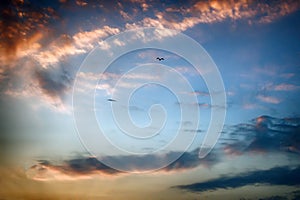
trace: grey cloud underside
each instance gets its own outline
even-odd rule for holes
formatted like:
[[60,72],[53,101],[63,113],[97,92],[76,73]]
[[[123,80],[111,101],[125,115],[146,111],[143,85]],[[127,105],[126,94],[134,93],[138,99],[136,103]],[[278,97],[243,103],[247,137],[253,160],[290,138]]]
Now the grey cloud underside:
[[53,168],[65,174],[73,175],[80,174],[84,175],[85,174],[89,174],[95,172],[100,171],[106,174],[115,174],[122,173],[105,165],[100,162],[95,158],[91,157],[87,157],[89,158],[78,158],[64,161],[64,163],[60,165],[55,165],[50,162],[51,161],[43,160],[39,161],[39,164],[37,165],[32,166],[31,168],[35,168],[39,167],[39,169],[43,169],[43,167],[48,167]]
[[43,92],[49,96],[54,97],[63,98],[66,93],[70,90],[73,84],[74,78],[74,76],[72,72],[68,71],[65,69],[67,67],[59,67],[58,69],[56,68],[51,69],[37,70],[35,73],[35,78],[36,78],[39,85]]
[[[198,154],[199,150],[198,148],[187,152],[169,152],[163,155],[157,156],[159,155],[150,154],[139,156],[135,155],[123,156],[105,156],[101,158],[104,162],[102,163],[95,158],[87,157],[81,157],[74,159],[66,160],[61,164],[54,164],[49,161],[40,162],[32,168],[36,170],[45,167],[49,167],[57,170],[65,174],[73,174],[77,175],[88,174],[98,172],[106,174],[117,175],[123,172],[113,169],[103,164],[103,163],[120,163],[122,165],[122,169],[126,169],[128,171],[146,171],[156,168],[165,159],[177,158],[180,153],[181,156],[174,162],[165,167],[157,170],[167,172],[193,169],[199,166],[211,167],[220,162],[221,162],[224,157],[224,153],[243,155],[245,153],[253,151],[258,152],[262,151],[267,152],[279,152],[298,156],[299,152],[300,140],[299,132],[300,120],[299,118],[289,118],[279,119],[267,116],[262,116],[252,120],[248,123],[227,127],[215,148],[210,154],[203,159],[199,159]],[[270,173],[267,171],[261,171],[263,172]]]
[[[137,156],[133,155],[129,156],[107,156],[102,159],[106,162],[117,162],[123,165],[123,169],[130,171],[141,171],[150,170],[157,166],[156,165],[160,166],[160,162],[168,158],[177,157],[179,153],[183,155],[174,162],[158,171],[164,171],[166,172],[179,170],[192,169],[197,167],[201,165],[209,166],[214,164],[218,162],[218,156],[213,152],[203,159],[198,159],[198,153],[199,149],[195,149],[194,151],[190,152],[172,152],[168,153],[163,156],[152,155],[152,154],[141,156]],[[42,170],[47,170],[47,168],[54,169],[64,174],[69,175],[84,175],[96,173],[100,173],[112,175],[116,175],[126,173],[117,170],[105,165],[96,158],[92,157],[82,157],[80,158],[66,160],[61,164],[54,164],[50,161],[44,160],[39,161],[37,164],[32,166],[29,170],[33,170],[37,172],[37,173]]]
[[275,185],[298,186],[300,185],[300,166],[295,168],[283,167],[276,167],[266,170],[261,170],[244,173],[231,177],[226,176],[204,182],[187,185],[183,185],[175,186],[174,188],[185,190],[188,190],[194,192],[201,192],[222,189],[236,188],[248,185],[260,184]]
[[290,152],[298,154],[300,153],[300,118],[284,118],[280,119],[268,116],[261,116],[248,123],[244,124],[240,124],[228,128],[230,129],[225,131],[225,135],[228,134],[229,136],[228,138],[232,140],[232,142],[227,142],[226,148],[230,149],[232,153],[237,153],[241,154],[247,152],[273,152],[275,151]]

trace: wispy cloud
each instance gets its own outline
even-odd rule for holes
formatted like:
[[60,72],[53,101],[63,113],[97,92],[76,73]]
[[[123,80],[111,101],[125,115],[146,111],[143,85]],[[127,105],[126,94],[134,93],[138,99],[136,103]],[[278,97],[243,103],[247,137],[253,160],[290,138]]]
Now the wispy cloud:
[[280,75],[280,77],[288,79],[295,76],[295,74],[293,73],[284,73]]
[[300,87],[297,85],[292,84],[288,83],[275,84],[270,82],[268,83],[267,83],[262,86],[262,90],[267,91],[294,91],[299,89]]
[[275,97],[262,95],[258,95],[257,98],[258,99],[263,102],[268,103],[274,104],[278,104],[282,101],[281,100]]
[[[51,110],[71,114],[70,105],[65,101],[67,96],[71,91],[73,83],[73,75],[66,68],[63,64],[61,66],[53,68],[43,69],[36,69],[34,70],[25,68],[22,74],[17,73],[15,76],[19,78],[18,83],[19,81],[20,86],[15,86],[12,84],[4,89],[3,93],[11,97],[22,99],[26,102],[31,102],[31,106],[35,109],[42,107],[46,107]],[[32,68],[32,63],[29,63],[29,67]],[[27,70],[33,71],[30,74]]]
[[[134,88],[140,85],[140,83],[145,81],[146,80],[150,82],[153,81],[158,81],[160,78],[158,74],[148,73],[147,72],[143,73],[133,73],[124,75],[124,74],[108,72],[101,74],[87,73],[81,72],[77,74],[78,88],[77,89],[81,91],[93,91],[96,89],[99,91],[104,91],[107,95],[111,96],[116,90],[115,86],[118,80],[118,86],[120,88]],[[122,77],[122,81],[119,81],[121,79]],[[98,85],[97,81],[99,81]]]
[[259,107],[257,104],[251,103],[245,103],[245,105],[244,103],[242,107],[247,110],[255,109]]
[[274,86],[274,90],[277,91],[293,91],[299,89],[299,86],[298,86],[291,84],[281,83],[283,84],[276,85]]
[[120,29],[107,26],[103,26],[102,28],[95,29],[91,31],[83,31],[79,32],[72,36],[66,35],[61,35],[60,38],[51,43],[48,48],[43,51],[39,51],[32,55],[42,66],[46,68],[47,66],[55,64],[59,62],[64,58],[68,56],[82,54],[86,53],[97,45],[105,38],[110,35],[119,33]]

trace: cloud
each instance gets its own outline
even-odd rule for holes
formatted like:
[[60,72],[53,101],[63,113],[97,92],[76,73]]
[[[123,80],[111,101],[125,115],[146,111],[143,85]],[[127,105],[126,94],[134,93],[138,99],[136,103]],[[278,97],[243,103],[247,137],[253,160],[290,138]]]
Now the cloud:
[[288,79],[293,77],[296,75],[293,73],[284,73],[280,75],[280,77]]
[[[181,74],[187,74],[185,75],[195,76],[199,75],[199,72],[193,67],[182,66],[178,66],[173,68],[175,69],[175,70]],[[208,72],[201,71],[202,75],[203,74]]]
[[128,20],[126,21],[131,20],[132,20],[132,17],[127,13],[122,10],[120,10],[120,15],[125,19],[123,20]]
[[293,91],[299,89],[299,88],[300,87],[295,85],[282,83],[283,84],[281,84],[274,86],[274,90],[277,91]]
[[[71,41],[66,44],[59,39],[57,42],[50,44],[51,48],[36,55],[36,56],[44,59],[54,57],[58,60],[65,55],[72,55],[84,53],[92,48],[94,42],[109,35],[116,34],[122,29],[129,29],[144,26],[148,26],[160,28],[165,27],[183,31],[193,27],[200,23],[214,23],[224,21],[228,19],[239,20],[243,19],[257,21],[260,23],[268,23],[282,16],[284,16],[296,11],[300,6],[299,1],[290,0],[286,2],[279,1],[273,2],[237,1],[206,1],[188,2],[184,4],[178,3],[170,3],[162,4],[156,1],[149,4],[145,1],[140,0],[138,1],[130,1],[133,8],[119,11],[115,11],[124,19],[134,19],[127,13],[139,12],[147,12],[146,17],[137,19],[131,24],[126,23],[116,26],[120,28],[114,28],[107,26],[100,28],[95,28],[89,31],[80,31],[72,36],[67,34],[61,34],[62,39],[67,36]],[[23,52],[21,46],[27,49],[32,49],[33,46],[41,48],[53,39],[47,33],[57,31],[53,30],[51,26],[53,22],[58,22],[59,16],[55,4],[51,7],[35,3],[31,4],[28,2],[14,0],[7,3],[7,5],[2,12],[2,19],[0,24],[1,32],[1,49],[2,59],[10,60],[7,55],[15,56],[15,52]],[[95,4],[88,5],[86,1],[82,0],[76,0],[74,5],[85,6],[89,6],[91,10],[97,8],[105,11],[104,6],[108,8],[116,8],[110,3],[100,6]],[[33,37],[36,33],[42,33],[43,37],[41,43],[36,43],[28,44],[29,39]],[[150,12],[149,8],[153,6],[157,7]],[[119,8],[123,8],[123,4],[119,3]],[[138,5],[142,9],[135,9]],[[133,16],[140,16],[138,13]]]
[[278,104],[282,101],[280,100],[279,99],[275,97],[262,95],[258,95],[257,98],[258,99],[263,102],[268,103],[274,104]]
[[295,168],[283,167],[276,167],[266,170],[260,170],[239,174],[235,176],[231,177],[229,176],[225,176],[215,179],[204,182],[191,184],[189,185],[184,185],[174,186],[174,188],[185,190],[188,190],[194,192],[202,192],[220,189],[227,189],[241,187],[249,185],[261,184],[266,185],[275,185],[296,186],[300,186],[300,168],[299,166]]
[[[81,72],[77,74],[78,88],[75,88],[79,91],[85,92],[88,91],[93,91],[95,88],[96,90],[105,92],[106,94],[110,96],[116,91],[115,88],[117,81],[118,83],[118,87],[121,88],[135,88],[145,81],[146,80],[150,82],[152,81],[155,82],[160,80],[160,78],[158,74],[152,73],[148,73],[149,71],[145,72],[133,73],[129,73],[125,75],[123,74],[118,73],[106,72],[102,74],[87,73]],[[97,83],[97,80],[99,80],[99,83]],[[122,81],[118,80],[122,79]]]
[[70,94],[73,83],[74,76],[72,71],[70,69],[68,63],[61,62],[60,65],[54,66],[50,68],[44,69],[40,69],[36,62],[32,60],[23,61],[21,68],[23,70],[13,70],[15,69],[7,70],[6,68],[6,72],[9,73],[9,78],[5,77],[4,81],[8,84],[2,88],[2,92],[6,95],[13,98],[22,99],[25,103],[27,102],[32,108],[36,109],[42,107],[46,107],[52,111],[66,113],[70,114],[71,110],[71,106],[68,102],[68,95]]
[[121,174],[122,172],[113,169],[99,162],[96,158],[90,157],[88,158],[81,158],[64,161],[64,163],[60,165],[55,165],[48,161],[44,160],[39,161],[38,163],[32,166],[28,169],[26,173],[28,178],[41,181],[56,180],[72,180],[85,179],[89,179],[96,175],[105,176],[116,174]]
[[0,38],[0,53],[1,60],[5,60],[5,62],[12,62],[14,59],[16,54],[22,53],[22,50],[28,46],[36,42],[31,41],[37,34],[41,34],[42,31],[47,30],[46,26],[51,23],[51,21],[58,19],[58,16],[55,10],[51,6],[46,7],[42,7],[37,4],[33,4],[28,1],[20,1],[16,0],[8,1],[1,1]]
[[79,6],[86,6],[88,3],[86,1],[80,0],[76,0],[76,4]]
[[285,83],[277,84],[277,85],[273,83],[268,83],[262,86],[262,90],[267,91],[294,91],[300,88],[299,86],[291,84]]
[[230,106],[229,104],[222,106],[224,105],[220,105],[214,104],[214,105],[209,103],[203,102],[189,103],[191,102],[175,102],[175,105],[179,106],[183,106],[194,107],[207,108],[211,109],[212,108],[221,109],[225,109],[229,107]]
[[261,3],[262,2],[248,1],[210,1],[208,2],[199,2],[194,5],[194,9],[200,12],[204,19],[206,19],[208,23],[222,21],[226,19],[231,19],[235,20],[240,19],[253,19],[254,17],[258,17],[258,23],[268,23],[280,17],[288,14],[295,11],[299,8],[299,4],[297,1],[281,2],[273,2],[269,3],[265,2]]
[[300,118],[284,118],[280,119],[268,116],[260,116],[250,122],[252,123],[244,124],[239,124],[235,126],[229,128],[229,130],[226,130],[229,138],[234,139],[233,142],[229,142],[225,145],[224,149],[225,153],[232,155],[239,155],[243,154],[247,152],[288,152],[299,154],[300,152],[300,135],[298,134],[300,129]]
[[169,28],[184,31],[199,24],[208,24],[220,22],[227,20],[245,20],[248,24],[257,23],[270,23],[279,18],[294,12],[300,7],[300,2],[293,0],[286,2],[279,1],[275,2],[238,1],[198,1],[192,5],[187,2],[185,6],[179,4],[177,5],[168,4],[164,7],[165,13],[161,10],[154,13],[155,17],[146,17],[139,22],[134,23],[135,26],[144,26],[149,27],[149,26],[161,28]]
[[88,31],[80,31],[71,35],[59,32],[51,28],[51,23],[57,20],[58,16],[54,8],[56,4],[44,6],[38,3],[31,3],[27,1],[20,1],[14,0],[12,1],[5,1],[0,4],[5,5],[1,11],[0,28],[0,55],[1,69],[0,71],[1,91],[8,96],[36,102],[31,106],[36,107],[45,106],[57,111],[69,112],[70,105],[66,103],[64,98],[69,94],[73,81],[75,72],[79,66],[65,66],[69,57],[86,53],[94,47],[101,40],[110,35],[119,33],[119,29],[107,26],[105,26]]
[[169,172],[170,171],[174,171],[190,169],[197,168],[195,167],[201,166],[210,167],[219,162],[220,162],[220,159],[217,153],[213,151],[204,158],[203,159],[199,159],[199,150],[198,148],[190,152],[184,152],[181,157],[174,162],[160,170]]
[[196,11],[200,12],[200,16],[202,16],[204,20],[205,18],[207,23],[218,22],[222,21],[226,19],[231,19],[235,20],[240,19],[249,19],[253,20],[253,18],[257,17],[259,23],[268,23],[282,16],[286,15],[295,11],[299,8],[300,4],[296,1],[282,2],[266,2],[244,1],[215,1],[201,2],[196,2],[192,11]]
[[243,108],[247,110],[255,109],[259,107],[258,106],[257,104],[249,103],[245,103],[244,105],[243,103]]
[[[86,179],[98,176],[118,176],[127,174],[128,173],[117,170],[105,165],[94,157],[82,157],[74,159],[66,160],[59,164],[55,164],[47,160],[43,160],[32,166],[27,171],[27,176],[32,179],[39,180],[67,180]],[[122,163],[122,168],[131,171],[137,172],[150,170],[160,166],[160,163],[177,157],[181,155],[178,159],[169,165],[156,171],[158,173],[166,173],[175,171],[179,171],[191,169],[201,166],[209,167],[219,162],[219,157],[213,152],[203,159],[199,159],[198,155],[199,149],[196,149],[190,152],[170,152],[163,155],[155,155],[151,154],[139,156],[135,155],[123,156],[105,156],[102,158],[104,163]]]
[[[211,167],[221,162],[225,155],[234,155],[239,156],[249,152],[262,152],[266,153],[271,152],[277,152],[292,153],[295,155],[300,155],[300,137],[299,133],[300,125],[300,118],[284,118],[280,119],[267,116],[261,116],[251,120],[251,123],[240,124],[233,126],[227,126],[218,143],[210,154],[203,159],[199,159],[198,155],[199,149],[197,148],[191,151],[183,152],[177,152],[173,151],[160,155],[151,154],[141,155],[132,155],[104,156],[100,159],[104,162],[102,163],[93,157],[78,157],[74,159],[64,160],[62,163],[50,161],[40,161],[29,169],[27,173],[30,179],[45,180],[74,180],[84,178],[88,178],[108,176],[112,176],[117,177],[128,173],[122,172],[111,168],[103,163],[122,163],[122,169],[129,171],[137,172],[151,170],[158,167],[162,162],[176,158],[181,155],[178,159],[163,168],[156,170],[156,173],[168,173],[194,169],[198,167]],[[253,174],[249,173],[248,175],[243,174],[237,179],[226,178],[226,184],[232,182],[237,182],[241,180],[247,181]],[[269,174],[268,170],[260,172],[263,173]],[[250,184],[256,184],[248,181],[245,185]],[[265,183],[263,179],[257,183]],[[188,132],[193,130],[186,129]],[[272,182],[276,181],[275,177]],[[236,185],[239,187],[244,185]]]
[[148,1],[144,0],[128,0],[132,3],[135,3],[140,4],[140,5],[143,10],[143,11],[147,11],[148,9],[151,5],[150,5],[146,3]]
[[265,16],[261,17],[259,21],[261,23],[269,23],[281,17],[289,14],[298,10],[300,5],[299,1],[295,1],[291,0],[292,1],[279,2],[279,3],[274,5],[264,4],[259,4],[259,10],[265,14]]
[[80,48],[84,48],[88,47],[93,48],[93,43],[94,43],[107,36],[119,33],[121,31],[117,28],[113,28],[109,26],[103,26],[102,28],[91,30],[93,31],[85,31],[77,33],[72,37],[74,40],[75,46],[82,47]]
[[[61,18],[68,16],[71,9],[65,9],[67,5],[76,9],[79,7],[87,7],[92,10],[96,8],[102,10],[100,18],[109,18],[112,13],[112,9],[107,13],[107,9],[113,8],[113,4],[109,3],[101,5],[91,4],[83,0],[77,0],[72,3],[66,2],[65,4],[55,3],[48,5],[26,1],[12,0],[14,1],[4,1],[0,4],[5,5],[1,11],[0,30],[0,60],[2,64],[0,74],[1,88],[6,89],[6,93],[12,96],[25,97],[33,96],[33,94],[44,96],[45,103],[52,101],[51,104],[63,105],[65,103],[59,98],[59,94],[66,92],[68,87],[66,82],[61,83],[53,77],[49,77],[43,70],[49,68],[50,70],[61,62],[65,62],[74,56],[84,55],[97,45],[105,43],[100,43],[107,37],[119,33],[123,30],[126,30],[143,26],[150,26],[160,28],[164,27],[184,31],[195,26],[200,23],[215,23],[225,21],[229,19],[238,20],[244,19],[261,23],[269,23],[278,18],[289,14],[295,11],[299,8],[299,2],[291,0],[287,2],[257,2],[251,1],[247,2],[241,1],[236,2],[230,1],[202,1],[182,3],[168,3],[162,4],[157,1],[149,3],[142,0],[135,0],[129,1],[133,6],[129,8],[119,3],[118,6],[125,11],[115,10],[116,14],[123,19],[131,17],[134,23],[130,24],[124,21],[113,26],[101,25],[97,27],[76,27],[69,32],[64,32],[58,27],[62,27],[70,25],[67,18]],[[20,78],[18,74],[13,80],[10,76],[18,73],[11,70],[22,71],[24,76],[31,79],[30,75],[35,74],[36,81],[25,80],[23,85],[17,88],[9,86],[17,84],[11,82]],[[275,87],[274,90],[279,91],[292,91],[299,87],[286,84],[282,84]],[[281,101],[273,97],[257,96],[261,101],[278,104]],[[162,38],[172,36],[173,32],[164,31],[159,31],[155,32],[157,38]],[[33,60],[37,63],[29,70],[23,68],[23,63],[28,60]],[[191,71],[184,72],[184,68],[177,68],[185,73],[196,74]],[[122,41],[115,40],[115,44],[122,46]],[[78,69],[78,66],[72,66],[74,71]],[[32,85],[26,84],[26,82],[35,83]],[[284,77],[290,77],[292,74],[288,74]],[[33,90],[39,90],[30,95]],[[52,87],[48,86],[52,80]],[[129,17],[128,13],[134,13]],[[102,48],[108,48],[104,44]],[[139,12],[144,12],[141,16]],[[137,37],[143,36],[143,33]]]
[[39,86],[43,92],[51,97],[56,97],[63,98],[64,95],[71,89],[73,82],[73,77],[71,77],[69,73],[63,69],[59,70],[42,70],[36,71],[35,76]]
[[40,103],[34,104],[33,107],[38,107],[42,104],[47,107],[49,105],[52,110],[63,112],[70,113],[70,105],[63,99],[70,94],[75,72],[78,67],[72,66],[66,62],[66,57],[73,55],[77,55],[85,53],[95,45],[102,38],[112,34],[118,33],[118,29],[108,27],[107,25],[102,28],[87,32],[80,32],[71,37],[65,34],[61,35],[58,39],[53,41],[49,46],[42,48],[38,41],[45,36],[38,33],[32,36],[32,37],[21,50],[18,48],[14,55],[17,58],[14,62],[6,63],[2,66],[0,79],[1,83],[5,83],[1,88],[7,96],[28,99],[34,99]]
[[35,54],[31,55],[45,68],[50,65],[53,65],[61,61],[68,56],[77,55],[86,53],[101,43],[102,39],[106,38],[107,36],[112,35],[119,33],[120,29],[107,26],[103,26],[102,28],[95,29],[91,31],[82,31],[75,34],[71,36],[64,34],[54,41],[55,42],[50,43],[49,47],[42,51],[36,52]]
[[277,196],[272,196],[264,198],[260,198],[260,200],[288,200],[288,198],[283,196],[275,195]]

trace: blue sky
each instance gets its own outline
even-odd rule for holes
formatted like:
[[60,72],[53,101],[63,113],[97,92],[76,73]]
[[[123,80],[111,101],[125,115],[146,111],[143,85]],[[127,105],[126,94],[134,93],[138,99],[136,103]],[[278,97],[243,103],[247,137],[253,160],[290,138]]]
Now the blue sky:
[[[63,0],[49,1],[14,0],[1,2],[0,37],[0,99],[1,119],[0,128],[1,164],[0,173],[3,178],[0,197],[22,199],[38,198],[61,199],[76,197],[92,199],[156,198],[167,199],[221,199],[225,197],[231,199],[299,199],[299,164],[300,142],[299,138],[300,116],[299,110],[300,84],[299,74],[300,42],[299,2],[294,0],[261,2],[251,1],[150,1],[140,0],[106,1]],[[199,160],[199,152],[203,146],[210,147],[204,137],[220,134],[215,147],[203,158]],[[210,130],[209,125],[214,111],[219,118]],[[136,46],[141,48],[115,57],[119,53]],[[200,62],[200,75],[193,64],[195,60]],[[222,112],[227,112],[223,125]],[[221,105],[225,95],[226,105]],[[196,43],[189,43],[185,36]],[[146,45],[160,48],[145,48]],[[196,49],[197,43],[203,50]],[[164,57],[161,62],[156,57]]]

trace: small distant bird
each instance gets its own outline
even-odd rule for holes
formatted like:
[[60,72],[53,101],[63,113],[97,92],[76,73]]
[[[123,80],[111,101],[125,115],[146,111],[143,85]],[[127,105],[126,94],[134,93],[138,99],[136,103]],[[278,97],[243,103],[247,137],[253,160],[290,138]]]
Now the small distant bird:
[[114,102],[118,101],[117,100],[109,98],[108,100],[107,98],[107,101]]
[[160,61],[164,60],[164,58],[162,56],[161,58],[159,57],[155,58]]

